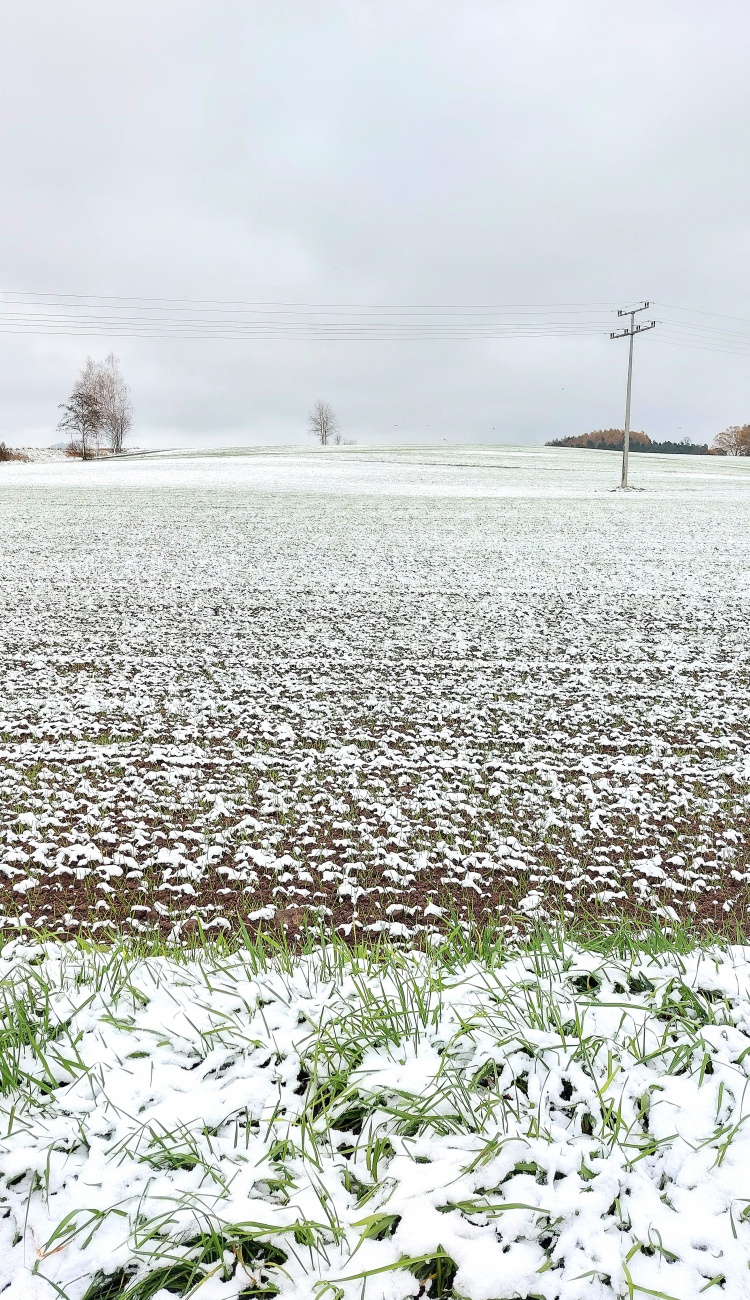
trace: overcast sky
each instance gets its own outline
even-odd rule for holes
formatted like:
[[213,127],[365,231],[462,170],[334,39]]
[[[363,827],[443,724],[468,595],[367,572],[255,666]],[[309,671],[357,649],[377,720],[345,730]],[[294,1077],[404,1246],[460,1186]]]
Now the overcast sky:
[[[613,304],[648,297],[655,317],[676,317],[664,304],[744,318],[684,317],[699,326],[749,333],[748,266],[750,219],[750,6],[743,0],[210,0],[4,0],[0,50],[0,287],[11,291],[336,304]],[[623,423],[626,343],[583,337],[387,341],[118,339],[116,346],[134,397],[137,442],[157,446],[305,441],[306,411],[319,396],[333,403],[346,434],[359,442],[470,441],[528,442]],[[674,332],[660,326],[637,341],[633,424],[653,436],[708,440],[725,425],[750,421],[750,346],[727,351],[673,345]],[[0,436],[14,444],[54,442],[57,409],[87,353],[106,355],[111,339],[3,333],[0,339]],[[730,337],[698,332],[697,343]]]

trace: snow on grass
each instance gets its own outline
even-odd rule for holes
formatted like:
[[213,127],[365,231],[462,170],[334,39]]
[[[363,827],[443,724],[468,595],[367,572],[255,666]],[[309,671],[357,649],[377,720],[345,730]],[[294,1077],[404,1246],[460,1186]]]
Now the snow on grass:
[[16,1300],[130,1300],[196,1294],[204,1300],[282,1296],[350,1299],[426,1295],[488,1300],[661,1296],[690,1300],[714,1286],[737,1300],[750,1295],[750,1133],[747,1128],[750,1061],[750,951],[740,948],[683,953],[642,948],[601,955],[562,943],[468,961],[446,946],[426,954],[324,948],[296,957],[264,954],[263,947],[140,957],[120,947],[104,952],[60,944],[34,946],[14,940],[0,958],[2,1095],[0,1107],[0,1289]]
[[154,458],[124,463],[5,466],[0,481],[0,917],[7,926],[43,927],[60,933],[245,926],[322,924],[343,934],[410,936],[442,927],[449,916],[498,919],[511,930],[530,916],[656,914],[668,925],[685,916],[711,928],[747,927],[750,827],[749,578],[750,466],[719,459],[648,456],[634,465],[638,494],[613,493],[618,457],[599,452],[482,448],[381,452],[355,448],[338,451]]

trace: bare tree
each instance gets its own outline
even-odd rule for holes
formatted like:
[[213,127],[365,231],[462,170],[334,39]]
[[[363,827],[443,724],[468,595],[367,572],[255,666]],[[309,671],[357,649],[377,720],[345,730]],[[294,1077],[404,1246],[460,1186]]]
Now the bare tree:
[[103,435],[114,453],[122,452],[125,439],[132,425],[132,407],[128,388],[121,373],[119,359],[111,352],[104,362],[96,362],[89,356],[75,384],[68,402],[59,404],[63,413],[57,428],[69,432],[71,450],[86,460],[97,453]]
[[102,415],[102,427],[104,435],[113,453],[118,454],[122,452],[125,440],[132,426],[133,414],[129,390],[121,373],[119,359],[111,352],[104,362],[97,366],[97,379]]
[[730,456],[750,456],[750,423],[742,426],[732,426],[716,435],[712,446]]
[[317,402],[310,412],[308,423],[309,432],[314,437],[324,446],[332,442],[337,444],[341,443],[341,435],[337,419],[331,406],[322,400]]
[[84,460],[89,459],[98,449],[103,422],[103,410],[100,391],[99,368],[89,356],[75,384],[68,402],[59,404],[63,413],[58,424],[58,429],[69,432],[71,442],[71,448],[81,455]]

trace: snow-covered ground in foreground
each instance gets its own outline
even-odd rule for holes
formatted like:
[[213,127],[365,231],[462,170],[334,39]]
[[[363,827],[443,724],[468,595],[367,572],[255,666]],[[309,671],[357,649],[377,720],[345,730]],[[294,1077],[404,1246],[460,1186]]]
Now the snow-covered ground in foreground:
[[97,1300],[195,1294],[206,1300],[273,1296],[390,1300],[422,1294],[484,1300],[599,1300],[646,1295],[692,1300],[714,1285],[733,1300],[750,1297],[750,1096],[750,966],[746,949],[618,960],[572,949],[455,967],[419,954],[366,962],[324,952],[280,964],[253,962],[248,954],[183,960],[9,945],[0,959],[0,990],[4,999],[0,1157],[0,1290],[15,1300]]
[[483,447],[378,451],[364,449],[154,457],[116,463],[10,464],[0,467],[0,911],[12,925],[179,930],[183,924],[322,923],[340,929],[405,936],[438,926],[449,910],[513,927],[524,916],[594,909],[605,917],[645,907],[668,923],[680,914],[747,927],[750,817],[750,460],[634,455],[634,494],[614,492],[620,460],[608,452]]

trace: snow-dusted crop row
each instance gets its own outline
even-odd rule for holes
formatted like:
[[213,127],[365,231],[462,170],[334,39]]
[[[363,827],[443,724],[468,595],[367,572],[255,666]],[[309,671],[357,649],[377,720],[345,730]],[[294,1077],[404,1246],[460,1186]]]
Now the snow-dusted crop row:
[[[394,496],[383,495],[388,465],[348,464],[345,491],[257,491],[252,477],[262,459],[220,460],[220,481],[192,461],[171,479],[163,462],[126,466],[11,467],[15,478],[0,481],[0,908],[8,924],[178,932],[180,927],[310,923],[404,936],[441,926],[450,912],[515,926],[522,917],[555,913],[689,915],[710,924],[747,920],[750,821],[749,584],[750,479],[719,464],[678,472],[653,469],[650,491],[623,498],[600,483],[606,453],[553,453],[522,473],[509,453],[464,470],[424,454],[407,469],[393,461]],[[305,482],[304,460],[289,459],[292,486]],[[284,458],[268,458],[278,487]],[[580,466],[597,466],[595,483]]]
[[619,959],[566,948],[467,966],[416,953],[364,959],[324,950],[279,965],[252,955],[136,959],[120,950],[83,954],[70,946],[22,947],[13,942],[0,959],[2,1097],[0,1101],[0,1289],[14,1300],[144,1300],[196,1294],[203,1300],[274,1297],[394,1300],[421,1294],[489,1300],[655,1297],[690,1300],[715,1286],[733,1300],[750,1297],[750,965],[748,949]]

